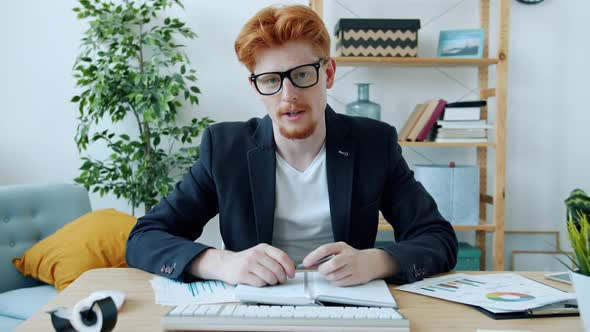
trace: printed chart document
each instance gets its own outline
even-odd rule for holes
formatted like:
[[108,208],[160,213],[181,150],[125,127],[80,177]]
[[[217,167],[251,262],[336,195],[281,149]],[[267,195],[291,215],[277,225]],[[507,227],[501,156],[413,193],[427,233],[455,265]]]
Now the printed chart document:
[[245,302],[250,302],[271,304],[294,305],[312,305],[318,302],[329,302],[343,304],[362,306],[373,306],[397,308],[397,304],[386,284],[383,280],[375,280],[363,285],[344,287],[339,287],[331,285],[319,272],[297,272],[293,279],[288,279],[286,283],[274,286],[256,287],[245,285],[238,285],[235,291],[236,299]]
[[460,303],[481,307],[493,313],[504,313],[512,311],[524,311],[575,299],[575,293],[568,293],[516,274],[509,273],[478,275],[471,275],[459,273],[440,277],[427,279],[417,282],[397,287],[396,289],[420,294]]
[[238,302],[235,298],[235,286],[216,280],[210,280],[188,283],[184,283],[163,277],[155,276],[150,282],[154,291],[156,304],[167,305],[200,304],[226,303],[231,302]]

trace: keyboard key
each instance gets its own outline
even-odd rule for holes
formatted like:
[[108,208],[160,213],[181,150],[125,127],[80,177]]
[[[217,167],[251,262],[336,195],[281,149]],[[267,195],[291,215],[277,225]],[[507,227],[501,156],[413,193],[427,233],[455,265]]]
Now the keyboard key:
[[162,325],[165,330],[181,330],[206,331],[210,330],[223,331],[242,330],[305,331],[317,330],[328,331],[390,331],[394,326],[396,331],[409,331],[409,322],[394,309],[390,308],[368,307],[331,307],[315,306],[231,305],[203,305],[191,304],[174,307],[167,315],[162,318]]

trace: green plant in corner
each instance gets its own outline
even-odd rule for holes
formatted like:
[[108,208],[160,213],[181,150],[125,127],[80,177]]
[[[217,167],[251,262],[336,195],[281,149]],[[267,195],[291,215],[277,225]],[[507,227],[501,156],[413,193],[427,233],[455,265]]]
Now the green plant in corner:
[[[567,212],[567,227],[569,240],[575,255],[575,260],[568,256],[579,273],[590,277],[590,198],[582,189],[576,189],[571,192],[569,197],[565,201]],[[560,259],[557,259],[570,270],[571,268]]]
[[[87,21],[89,26],[82,39],[82,50],[74,65],[74,75],[81,92],[70,100],[78,105],[79,119],[75,141],[81,154],[92,144],[104,146],[110,152],[103,160],[82,154],[81,174],[74,180],[93,192],[99,192],[101,196],[109,192],[128,200],[134,211],[143,204],[146,212],[162,197],[169,193],[182,174],[199,158],[199,147],[191,143],[212,121],[206,117],[200,119],[194,118],[186,125],[177,125],[177,118],[182,107],[197,105],[200,91],[195,85],[197,78],[182,45],[177,39],[191,39],[197,36],[179,18],[166,16],[166,10],[176,5],[182,8],[181,0],[145,0],[140,3],[127,0],[116,2],[100,0],[79,0],[79,5],[73,9],[79,19]],[[137,128],[127,133],[115,130],[116,126],[125,128],[131,122]]]
[[578,221],[580,222],[577,226],[571,215],[568,221],[568,233],[571,245],[576,257],[574,263],[578,269],[578,272],[586,276],[590,276],[590,221],[586,215],[580,214]]

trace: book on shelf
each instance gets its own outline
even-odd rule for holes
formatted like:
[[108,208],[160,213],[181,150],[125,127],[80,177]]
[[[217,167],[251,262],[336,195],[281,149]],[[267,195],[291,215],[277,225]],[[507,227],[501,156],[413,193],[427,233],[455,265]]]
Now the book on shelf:
[[444,138],[436,137],[434,141],[436,142],[443,143],[484,143],[488,142],[488,138]]
[[423,103],[416,105],[416,106],[414,110],[410,115],[404,126],[400,132],[398,136],[398,140],[401,141],[406,141],[411,131],[420,117],[420,116],[424,110],[427,104],[428,103]]
[[432,99],[422,103],[418,104],[408,118],[399,134],[398,141],[437,141],[436,138],[447,139],[467,138],[476,139],[487,138],[486,130],[495,128],[491,125],[487,124],[485,120],[480,120],[481,112],[480,107],[486,106],[486,101],[482,100],[476,101],[465,101],[448,103],[443,99]]
[[443,113],[442,120],[447,121],[471,121],[480,120],[481,116],[481,109],[478,107],[470,107],[452,108],[446,107]]
[[487,102],[484,100],[478,100],[474,101],[461,101],[449,103],[447,105],[448,108],[478,108],[482,107],[487,106]]
[[410,132],[408,136],[407,140],[412,141],[422,141],[426,140],[433,127],[441,113],[444,108],[445,101],[433,99],[433,100],[428,101],[424,109],[416,123]]
[[486,120],[462,120],[458,121],[444,120],[438,120],[436,124],[442,128],[457,129],[461,128],[476,129],[494,129],[493,125],[486,123]]
[[440,128],[437,132],[436,137],[441,138],[487,138],[487,129],[481,129],[459,128]]
[[418,118],[410,131],[408,135],[407,140],[412,141],[416,141],[422,129],[434,111],[439,100],[434,99],[426,102],[424,108],[420,114],[419,118]]
[[429,135],[433,129],[434,125],[441,115],[446,105],[446,101],[442,99],[439,99],[434,109],[426,121],[420,132],[417,137],[417,140],[424,141],[428,139]]
[[319,272],[312,272],[306,271],[296,273],[294,279],[289,279],[283,284],[264,287],[255,287],[241,284],[236,287],[235,292],[236,299],[248,303],[258,303],[288,305],[312,305],[323,302],[360,306],[375,306],[397,308],[397,304],[384,280],[378,279],[365,284],[347,287],[339,287],[331,285]]
[[487,102],[484,100],[476,100],[474,101],[462,101],[449,103],[447,104],[443,113],[442,120],[449,120],[453,121],[460,120],[480,120],[481,116],[481,107],[487,106]]

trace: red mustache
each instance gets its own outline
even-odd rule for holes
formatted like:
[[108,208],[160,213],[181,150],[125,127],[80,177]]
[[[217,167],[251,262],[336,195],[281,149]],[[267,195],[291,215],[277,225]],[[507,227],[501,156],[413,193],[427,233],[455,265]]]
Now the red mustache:
[[276,113],[279,117],[289,112],[298,111],[308,111],[312,108],[307,104],[300,104],[294,105],[296,104],[291,104],[289,105],[283,106],[278,109]]

